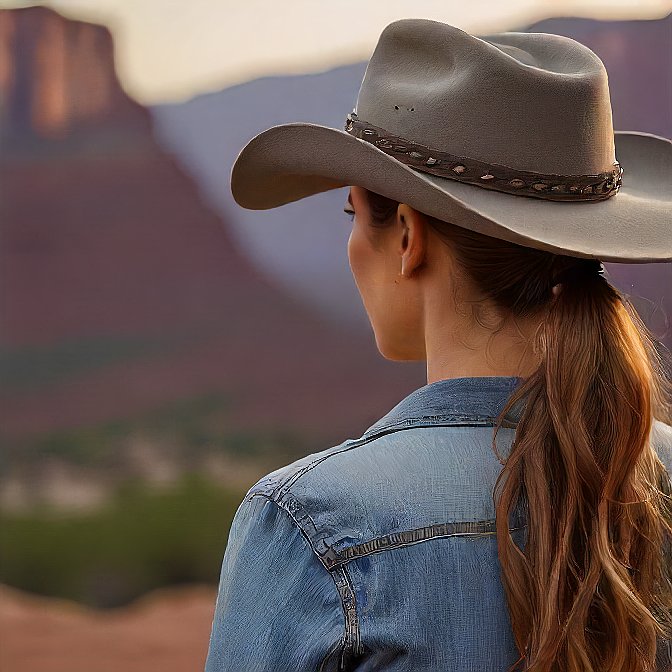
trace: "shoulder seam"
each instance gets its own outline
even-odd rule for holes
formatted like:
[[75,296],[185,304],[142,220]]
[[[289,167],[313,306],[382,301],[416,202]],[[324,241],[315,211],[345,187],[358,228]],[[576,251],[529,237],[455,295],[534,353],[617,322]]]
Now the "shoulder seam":
[[292,495],[281,500],[276,499],[270,494],[263,492],[254,492],[248,496],[248,500],[254,497],[262,497],[272,502],[286,513],[301,532],[313,553],[327,571],[331,571],[324,562],[315,547],[313,540],[317,533],[317,529],[313,520],[298,500]]
[[[314,522],[296,499],[290,499],[285,507],[285,501],[278,501],[267,494],[258,492],[251,495],[249,499],[255,496],[262,497],[272,502],[280,509],[285,512],[307,541],[309,548],[331,578],[338,594],[344,619],[344,631],[339,645],[341,649],[341,661],[345,660],[345,656],[351,653],[358,653],[360,646],[360,632],[356,606],[356,595],[346,567],[336,567],[334,571],[328,568],[321,556],[314,548],[313,543],[304,526],[308,520],[308,523],[316,533]],[[333,649],[327,655],[327,659],[334,654]],[[294,516],[296,511],[300,511],[299,517]],[[343,662],[339,669],[343,669]]]

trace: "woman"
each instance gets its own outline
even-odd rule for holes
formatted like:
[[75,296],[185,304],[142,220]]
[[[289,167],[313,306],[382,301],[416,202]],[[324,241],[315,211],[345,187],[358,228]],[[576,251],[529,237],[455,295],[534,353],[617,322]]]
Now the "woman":
[[626,297],[609,283],[599,259],[627,263],[672,261],[671,213],[672,141],[649,134],[613,131],[606,70],[595,53],[573,40],[550,34],[504,33],[479,39],[444,23],[406,18],[386,26],[371,58],[353,111],[342,130],[306,123],[278,125],[254,137],[238,156],[231,175],[233,196],[244,208],[269,209],[326,190],[349,186],[346,210],[354,218],[347,254],[382,356],[392,360],[426,360],[427,384],[408,395],[359,437],[302,458],[263,477],[248,492],[235,515],[224,559],[205,670],[310,670],[628,672],[672,669],[672,482],[671,386],[661,350]]

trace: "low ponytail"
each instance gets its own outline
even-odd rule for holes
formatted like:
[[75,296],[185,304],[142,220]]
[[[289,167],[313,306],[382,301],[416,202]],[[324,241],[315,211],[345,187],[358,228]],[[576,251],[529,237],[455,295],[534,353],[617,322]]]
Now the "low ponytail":
[[[503,465],[493,493],[501,574],[515,640],[522,657],[508,672],[671,672],[672,661],[672,483],[658,450],[672,460],[672,388],[669,351],[653,337],[628,299],[597,271],[596,261],[555,254],[490,237],[425,215],[430,226],[447,242],[459,269],[485,299],[513,318],[538,316],[539,325],[532,344],[540,365],[514,392],[496,422],[492,447]],[[506,414],[520,401],[522,409],[507,459],[498,454],[495,437]],[[393,222],[399,202],[365,190],[376,229]],[[508,522],[517,507],[523,507],[527,517],[526,540],[521,550],[512,539]]]
[[[496,487],[499,553],[504,570],[503,578],[518,648],[526,653],[522,669],[532,672],[653,672],[656,668],[656,656],[672,635],[672,574],[670,566],[672,519],[670,479],[651,442],[655,422],[670,422],[669,384],[653,340],[631,303],[601,276],[588,272],[566,275],[538,335],[542,364],[513,395],[503,414],[522,396],[528,400],[517,428],[514,444]],[[528,512],[528,535],[524,554],[513,544],[505,521],[522,495]],[[672,428],[663,429],[672,445]]]

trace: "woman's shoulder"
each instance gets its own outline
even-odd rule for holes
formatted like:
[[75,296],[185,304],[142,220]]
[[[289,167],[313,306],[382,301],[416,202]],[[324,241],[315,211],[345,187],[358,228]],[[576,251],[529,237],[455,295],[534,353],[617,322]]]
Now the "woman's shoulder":
[[[427,477],[447,479],[455,489],[465,477],[480,471],[495,477],[501,466],[492,450],[492,427],[483,425],[471,426],[444,424],[409,425],[382,432],[367,431],[359,438],[349,438],[338,444],[302,457],[263,476],[248,490],[247,495],[262,495],[279,501],[290,495],[308,494],[313,501],[320,494],[327,499],[334,499],[339,491],[349,498],[357,491],[364,492],[371,484],[386,482],[389,490],[396,485],[401,488],[417,479],[426,482]],[[498,444],[506,443],[504,438]]]
[[439,523],[466,527],[489,524],[494,517],[491,491],[502,467],[492,450],[492,426],[444,425],[400,427],[382,434],[369,433],[299,459],[262,477],[248,490],[247,497],[266,497],[285,510],[302,530],[319,556],[338,544],[367,543],[396,534],[413,534],[418,530],[433,529]]
[[275,500],[281,500],[298,480],[302,478],[306,473],[318,468],[320,464],[332,456],[348,449],[357,443],[359,439],[348,438],[339,444],[331,446],[327,448],[301,457],[266,474],[260,478],[248,489],[246,497],[257,495],[263,496]]

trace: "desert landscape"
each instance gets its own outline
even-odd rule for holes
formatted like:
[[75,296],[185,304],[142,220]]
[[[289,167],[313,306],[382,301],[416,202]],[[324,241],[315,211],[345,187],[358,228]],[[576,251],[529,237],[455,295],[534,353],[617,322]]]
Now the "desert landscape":
[[205,662],[216,592],[211,586],[192,586],[185,588],[167,588],[155,591],[124,607],[105,611],[88,609],[74,602],[32,595],[0,584],[0,669],[6,672],[95,672],[189,672],[202,669]]
[[[205,664],[221,560],[233,514],[245,491],[261,476],[296,459],[361,434],[406,395],[426,382],[425,362],[391,362],[381,357],[348,268],[342,210],[344,193],[338,190],[268,213],[238,209],[228,192],[228,172],[242,143],[264,127],[298,119],[339,126],[355,99],[365,61],[316,72],[263,77],[175,102],[144,106],[125,91],[116,60],[113,31],[106,25],[67,16],[45,5],[0,10],[0,182],[1,186],[0,304],[4,321],[0,333],[0,672],[192,672]],[[672,136],[672,76],[664,67],[672,24],[672,14],[657,20],[603,21],[576,17],[550,18],[516,29],[563,34],[580,40],[601,55],[609,70],[616,127]],[[660,342],[672,348],[672,264],[606,265],[612,281],[629,294]]]

